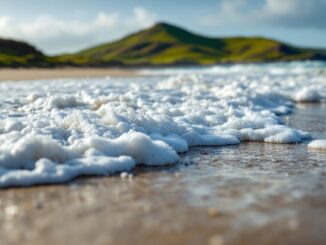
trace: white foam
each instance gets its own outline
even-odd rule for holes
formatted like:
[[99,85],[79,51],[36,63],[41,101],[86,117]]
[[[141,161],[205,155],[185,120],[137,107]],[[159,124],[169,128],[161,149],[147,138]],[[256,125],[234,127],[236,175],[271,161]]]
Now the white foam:
[[162,141],[157,140],[153,140],[148,136],[142,133],[131,131],[126,133],[115,139],[110,140],[103,137],[91,137],[81,141],[76,141],[71,147],[74,151],[82,153],[90,149],[96,149],[96,156],[99,152],[107,156],[111,156],[115,157],[123,155],[127,155],[132,157],[138,164],[151,165],[164,165],[173,163],[180,159],[179,157],[174,149]]
[[326,150],[326,140],[318,139],[320,140],[315,140],[309,143],[308,146],[310,148],[319,149]]
[[310,87],[305,87],[303,88],[294,94],[293,99],[298,102],[319,102],[323,97],[318,90],[318,88]]
[[81,175],[99,175],[112,174],[118,172],[131,170],[135,165],[134,161],[131,157],[125,156],[120,156],[115,158],[109,157],[89,157],[81,159],[76,159],[60,164],[54,162],[46,158],[42,158],[36,161],[34,170],[22,170],[8,171],[0,168],[0,172],[2,175],[0,178],[0,187],[17,186],[26,186],[40,184],[62,183]]
[[74,79],[0,84],[0,186],[47,184],[67,181],[80,175],[103,175],[129,171],[137,165],[161,165],[177,163],[179,157],[177,153],[185,152],[193,146],[238,144],[243,141],[256,141],[274,143],[297,143],[310,137],[309,133],[283,125],[279,115],[290,113],[296,102],[318,102],[326,99],[325,63],[291,63],[285,64],[221,66],[206,68],[185,69],[187,74],[166,76],[171,70],[156,70],[156,76],[136,77],[121,79]]

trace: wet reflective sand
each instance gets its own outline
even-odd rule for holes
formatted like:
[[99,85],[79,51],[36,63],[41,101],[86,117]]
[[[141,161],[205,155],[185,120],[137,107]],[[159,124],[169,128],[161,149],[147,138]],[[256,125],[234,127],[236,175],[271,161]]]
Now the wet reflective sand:
[[[243,143],[237,146],[211,147],[197,147],[184,154],[180,163],[173,166],[161,168],[137,168],[133,173],[135,177],[122,179],[118,176],[98,178],[80,178],[68,184],[25,188],[15,188],[0,190],[0,244],[217,244],[326,244],[326,152],[308,150],[306,143],[287,145],[260,143]],[[326,138],[326,105],[307,104],[299,105],[295,113],[282,119],[293,127],[311,132],[314,137]]]

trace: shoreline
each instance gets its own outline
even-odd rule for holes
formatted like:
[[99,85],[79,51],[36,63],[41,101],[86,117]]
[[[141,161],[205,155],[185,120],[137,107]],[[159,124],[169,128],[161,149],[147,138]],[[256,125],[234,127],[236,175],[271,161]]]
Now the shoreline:
[[[67,184],[56,184],[36,186],[25,188],[8,188],[0,192],[2,218],[0,224],[0,235],[4,244],[61,244],[68,240],[73,244],[105,243],[110,244],[130,244],[130,240],[146,244],[188,244],[194,241],[204,244],[271,244],[265,240],[269,231],[269,241],[276,242],[281,241],[287,244],[322,244],[325,240],[323,229],[326,220],[320,218],[325,212],[324,204],[326,200],[322,194],[324,190],[321,168],[323,168],[324,153],[310,153],[305,144],[274,144],[258,142],[246,142],[235,146],[217,146],[194,147],[182,155],[178,165],[169,165],[157,168],[145,167],[134,169],[132,178],[122,178],[118,175],[103,177],[80,177]],[[306,107],[300,107],[289,116],[288,125],[306,130],[314,126],[311,132],[319,135],[325,128],[323,121],[326,108],[322,105],[310,104]],[[305,115],[309,112],[313,112],[309,118]],[[29,236],[25,236],[28,229],[31,231]],[[121,236],[127,232],[130,236]]]
[[138,74],[137,69],[110,68],[60,68],[56,69],[46,68],[26,68],[20,69],[22,68],[17,69],[11,68],[4,68],[0,70],[0,82],[9,81],[39,80],[43,79],[78,78],[88,78],[112,76],[113,77],[124,77],[135,76]]

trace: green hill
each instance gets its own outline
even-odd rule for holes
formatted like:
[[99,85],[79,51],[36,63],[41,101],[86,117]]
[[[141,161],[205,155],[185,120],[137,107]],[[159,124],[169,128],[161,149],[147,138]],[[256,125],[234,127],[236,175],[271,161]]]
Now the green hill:
[[164,23],[159,23],[150,28],[125,37],[117,41],[107,43],[84,50],[74,54],[64,55],[52,57],[47,57],[35,48],[26,43],[9,40],[0,39],[0,66],[17,67],[23,66],[28,67],[34,66],[45,67],[68,66],[95,66],[99,67],[112,66],[151,66],[174,65],[201,64],[232,63],[286,61],[299,60],[326,60],[326,50],[308,49],[299,48],[275,40],[258,37],[211,38],[198,35],[190,32],[179,27]]
[[245,37],[227,38],[210,38],[194,34],[183,29],[166,23],[160,23],[148,29],[133,34],[114,42],[104,44],[84,50],[76,54],[72,55],[57,57],[61,62],[66,62],[71,64],[101,66],[112,65],[144,66],[149,65],[170,65],[231,63],[238,62],[259,62],[280,61],[303,60],[326,60],[325,52],[305,49],[295,47],[270,39],[258,37],[244,38]]
[[4,39],[0,39],[0,67],[23,67],[44,66],[48,66],[49,62],[47,61],[47,57],[42,54],[42,53],[34,47],[24,42],[12,40]]

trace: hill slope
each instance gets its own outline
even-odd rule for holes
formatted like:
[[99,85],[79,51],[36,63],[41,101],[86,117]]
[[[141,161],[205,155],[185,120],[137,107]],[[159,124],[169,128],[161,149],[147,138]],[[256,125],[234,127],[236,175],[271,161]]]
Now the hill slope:
[[0,67],[23,67],[44,66],[48,66],[49,64],[46,57],[38,50],[34,47],[24,42],[12,40],[4,39],[0,39]]
[[305,49],[299,48],[285,44],[275,40],[265,38],[257,37],[246,38],[242,37],[228,38],[211,38],[198,35],[185,30],[179,27],[164,23],[158,23],[152,27],[125,37],[117,41],[104,44],[90,48],[74,54],[51,57],[46,56],[35,48],[27,43],[12,40],[0,39],[0,67],[47,67],[70,66],[92,66],[96,67],[115,66],[148,66],[202,64],[260,62],[302,60],[326,60],[326,50]]
[[326,55],[318,51],[298,48],[270,39],[257,37],[249,38],[240,37],[236,38],[210,38],[194,34],[183,29],[166,23],[160,23],[148,29],[136,33],[114,42],[104,44],[88,49],[82,51],[77,54],[57,57],[62,62],[67,62],[72,64],[101,66],[112,65],[165,65],[188,64],[209,64],[222,63],[245,62],[288,61],[293,60],[313,60],[315,59],[326,60]]

